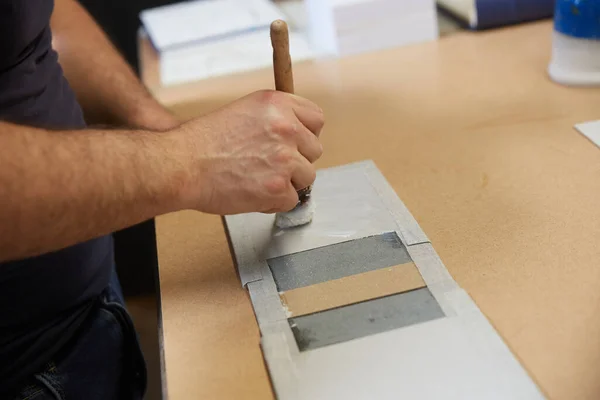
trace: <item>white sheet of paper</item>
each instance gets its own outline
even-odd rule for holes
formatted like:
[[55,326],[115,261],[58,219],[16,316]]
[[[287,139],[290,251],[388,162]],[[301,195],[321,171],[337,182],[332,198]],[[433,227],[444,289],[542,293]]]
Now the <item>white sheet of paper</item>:
[[593,121],[582,123],[575,125],[575,128],[582,134],[588,138],[588,139],[599,147],[600,147],[600,120],[596,121]]
[[232,35],[268,27],[274,19],[285,19],[285,15],[273,4],[267,0],[196,0],[183,2],[171,5],[145,10],[140,13],[140,18],[154,45],[159,51],[163,51],[171,47],[209,40],[215,38]]

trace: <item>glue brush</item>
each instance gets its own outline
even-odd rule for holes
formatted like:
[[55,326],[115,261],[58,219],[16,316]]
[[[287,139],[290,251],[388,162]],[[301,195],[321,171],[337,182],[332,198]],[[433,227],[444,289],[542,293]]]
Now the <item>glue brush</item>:
[[[291,57],[289,50],[289,36],[288,27],[285,21],[277,20],[271,24],[270,31],[271,41],[273,49],[273,64],[275,84],[276,90],[292,94],[294,93],[294,84]],[[312,187],[310,186],[297,191],[298,195],[299,201],[295,208],[288,212],[276,214],[275,225],[281,228],[289,228],[303,225],[312,221],[314,210],[314,202],[311,198]]]

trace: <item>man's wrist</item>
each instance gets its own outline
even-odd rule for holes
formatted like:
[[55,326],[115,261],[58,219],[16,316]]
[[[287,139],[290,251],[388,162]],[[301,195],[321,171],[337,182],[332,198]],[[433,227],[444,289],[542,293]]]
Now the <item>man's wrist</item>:
[[145,178],[144,185],[147,191],[154,193],[156,204],[159,208],[156,214],[168,213],[190,208],[189,189],[192,179],[192,153],[183,141],[180,129],[174,129],[167,132],[161,133],[149,130],[141,130],[131,131],[133,140],[139,139],[146,143],[142,146],[148,151],[149,157],[145,157],[143,169],[150,173]]
[[211,198],[212,188],[208,177],[215,161],[214,157],[208,157],[205,151],[208,144],[206,140],[211,135],[201,118],[196,118],[164,134],[158,134],[165,137],[164,146],[168,148],[169,158],[175,167],[170,179],[173,183],[172,187],[175,201],[176,210],[187,209],[193,209],[207,213],[211,208]]

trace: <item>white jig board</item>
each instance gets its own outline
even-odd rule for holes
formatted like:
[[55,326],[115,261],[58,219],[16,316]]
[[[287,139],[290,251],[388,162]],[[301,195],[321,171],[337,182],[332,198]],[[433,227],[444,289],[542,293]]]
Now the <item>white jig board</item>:
[[[246,214],[225,217],[226,225],[241,281],[248,289],[262,335],[261,344],[276,394],[279,399],[439,399],[544,399],[543,395],[469,296],[454,281],[417,223],[372,161],[318,171],[312,195],[317,207],[313,223],[286,232],[273,227],[274,215]],[[344,342],[300,352],[279,297],[273,276],[266,259],[391,231],[395,231],[408,251],[429,289],[444,312],[445,317]]]

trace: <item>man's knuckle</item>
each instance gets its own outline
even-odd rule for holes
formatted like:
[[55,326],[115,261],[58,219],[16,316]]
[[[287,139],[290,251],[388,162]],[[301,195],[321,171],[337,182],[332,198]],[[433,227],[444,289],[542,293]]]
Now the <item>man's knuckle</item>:
[[[273,158],[274,163],[281,167],[282,166],[286,166],[290,164],[294,158],[294,155],[290,149],[286,148],[281,148],[276,152],[274,153]],[[278,168],[279,171],[283,172],[283,168]]]
[[316,173],[316,169],[313,167],[311,167],[309,173],[308,178],[309,176],[309,185],[313,183],[316,179],[317,174]]
[[278,118],[276,119],[272,119],[270,122],[270,130],[275,133],[282,136],[289,136],[290,134],[293,130],[293,128],[289,122],[282,118]]
[[282,204],[283,208],[283,209],[287,211],[292,209],[296,206],[298,202],[298,198],[296,194],[295,193],[291,193],[285,197]]
[[276,174],[264,181],[264,187],[269,195],[279,195],[285,192],[287,188],[288,184],[288,180],[286,178],[283,174]]
[[272,118],[270,121],[270,130],[285,139],[291,139],[295,137],[297,130],[297,125],[287,119],[283,117],[279,117],[277,118]]
[[257,93],[261,100],[268,104],[272,103],[273,98],[275,97],[277,92],[273,90],[265,89],[261,90],[260,89]]
[[319,130],[320,130],[324,127],[325,123],[325,118],[322,116],[319,120],[318,127],[319,125]]
[[315,162],[317,158],[318,160],[323,154],[323,148],[321,144],[319,143],[318,142],[315,152],[315,160],[314,160]]
[[267,89],[259,91],[260,98],[262,102],[266,105],[276,106],[280,105],[284,103],[286,94],[282,92],[274,90]]

